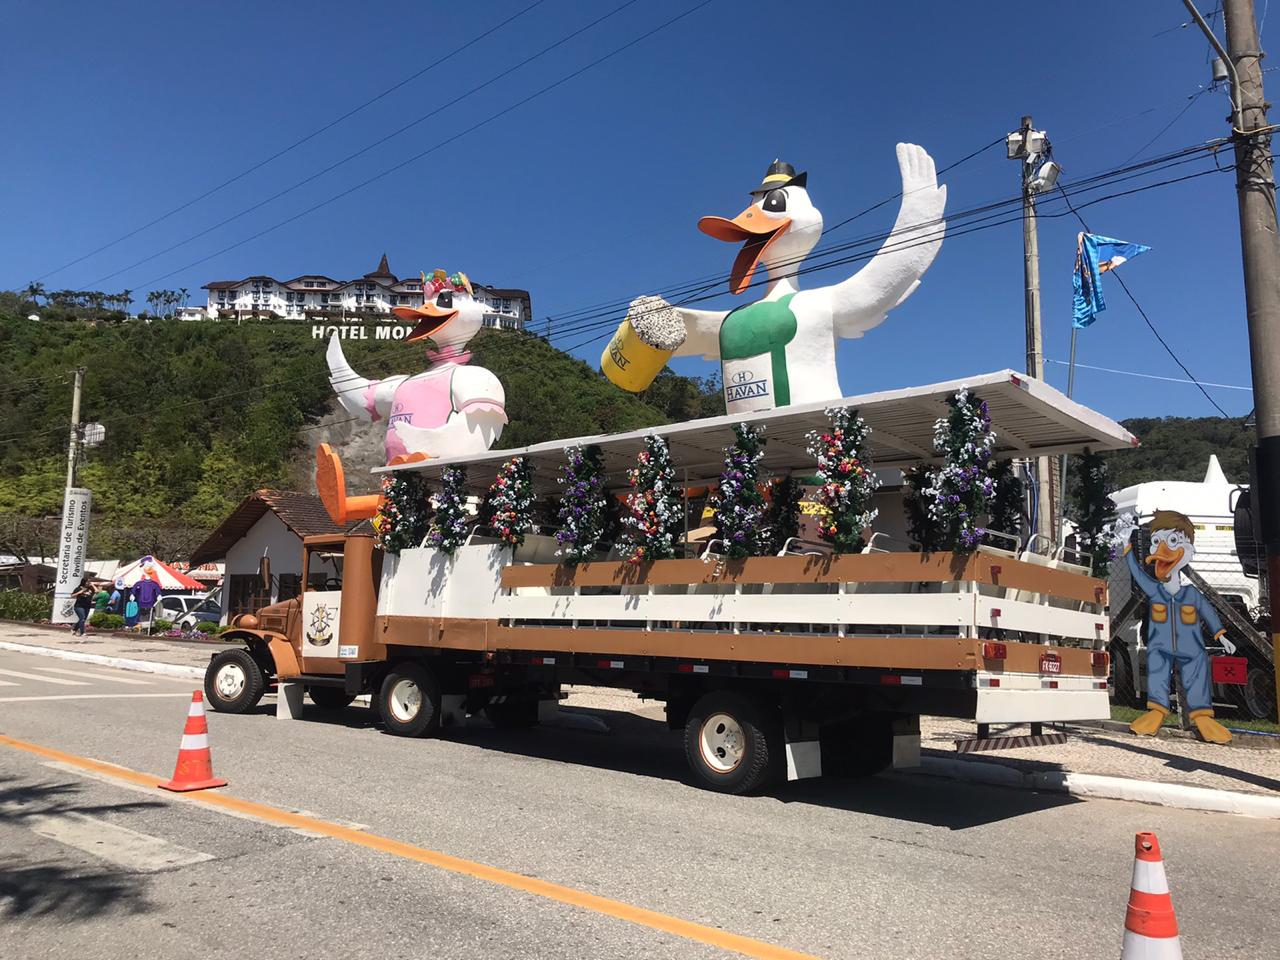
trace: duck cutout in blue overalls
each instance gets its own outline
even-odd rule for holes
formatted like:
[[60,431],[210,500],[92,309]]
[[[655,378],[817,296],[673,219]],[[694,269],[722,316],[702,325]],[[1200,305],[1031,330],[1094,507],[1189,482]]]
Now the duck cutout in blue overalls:
[[1147,650],[1148,686],[1148,711],[1129,726],[1135,734],[1155,736],[1170,711],[1170,688],[1175,664],[1180,673],[1187,701],[1183,706],[1203,741],[1226,744],[1233,738],[1230,732],[1215,720],[1211,696],[1211,671],[1201,627],[1206,624],[1216,640],[1225,632],[1211,603],[1194,585],[1182,583],[1181,572],[1194,558],[1194,525],[1185,515],[1172,511],[1157,511],[1152,518],[1150,548],[1144,563],[1153,567],[1154,576],[1146,571],[1133,552],[1133,540],[1125,549],[1125,559],[1134,582],[1149,599]]

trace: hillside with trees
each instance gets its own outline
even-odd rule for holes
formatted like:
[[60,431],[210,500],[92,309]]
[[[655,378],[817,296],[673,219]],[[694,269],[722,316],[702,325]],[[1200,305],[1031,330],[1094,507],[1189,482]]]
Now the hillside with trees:
[[[79,476],[95,495],[91,551],[100,557],[154,552],[179,560],[246,494],[260,487],[308,488],[311,449],[326,439],[351,458],[353,479],[380,454],[381,431],[359,428],[336,406],[327,379],[323,342],[312,338],[311,324],[280,322],[184,322],[155,316],[147,323],[100,311],[95,298],[60,297],[29,321],[36,304],[25,294],[0,292],[0,553],[38,553],[55,543],[64,479],[72,370],[86,367],[82,420],[106,425],[106,441],[86,455]],[[494,371],[505,386],[510,421],[500,442],[504,446],[631,429],[724,413],[718,381],[682,377],[667,370],[639,397],[620,391],[591,366],[525,333],[485,330],[470,344],[476,361]],[[1142,418],[1123,422],[1144,442],[1139,448],[1106,454],[1112,489],[1153,478],[1200,480],[1210,453],[1217,453],[1230,480],[1245,482],[1251,432],[1240,419]],[[375,339],[343,342],[351,366],[369,378],[421,370],[425,361],[422,345]]]
[[[39,543],[55,539],[65,474],[72,370],[86,367],[81,419],[106,426],[106,442],[88,452],[80,471],[81,482],[95,492],[92,552],[104,556],[155,550],[173,559],[190,550],[245,494],[260,487],[298,487],[323,418],[340,418],[327,378],[323,342],[312,339],[310,324],[185,322],[159,319],[149,322],[34,321],[11,315],[0,317],[0,553],[39,552]],[[505,385],[510,420],[501,444],[521,445],[549,439],[625,430],[723,412],[718,385],[665,373],[640,397],[621,392],[588,365],[529,335],[486,329],[471,344],[475,362],[493,370]],[[424,369],[423,345],[370,339],[343,342],[352,366],[370,378]]]

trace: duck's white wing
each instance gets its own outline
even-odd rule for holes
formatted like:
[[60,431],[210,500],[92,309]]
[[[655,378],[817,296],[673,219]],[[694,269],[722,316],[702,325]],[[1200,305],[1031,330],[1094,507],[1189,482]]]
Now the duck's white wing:
[[708,311],[692,309],[677,306],[673,307],[684,322],[687,336],[684,342],[675,352],[675,356],[700,356],[713,361],[720,358],[719,337],[720,327],[728,311]]
[[331,338],[326,355],[330,373],[330,382],[343,408],[355,417],[369,421],[384,419],[389,415],[395,391],[408,377],[401,375],[377,381],[363,378],[350,367],[342,350],[338,336],[334,334]]
[[836,335],[848,338],[857,337],[883,322],[888,312],[906,299],[916,288],[938,252],[945,232],[944,212],[947,188],[938,186],[934,162],[923,148],[912,144],[897,144],[897,154],[903,185],[903,198],[893,230],[874,258],[854,276],[840,284],[801,292],[797,299],[822,299],[830,310]]

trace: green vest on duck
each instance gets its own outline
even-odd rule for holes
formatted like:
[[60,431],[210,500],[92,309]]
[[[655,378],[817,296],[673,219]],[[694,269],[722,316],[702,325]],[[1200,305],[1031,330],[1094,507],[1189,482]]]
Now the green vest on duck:
[[727,412],[732,414],[762,411],[789,404],[791,397],[785,350],[795,337],[798,327],[796,318],[790,307],[793,293],[772,301],[761,301],[736,308],[725,317],[719,329],[719,344]]

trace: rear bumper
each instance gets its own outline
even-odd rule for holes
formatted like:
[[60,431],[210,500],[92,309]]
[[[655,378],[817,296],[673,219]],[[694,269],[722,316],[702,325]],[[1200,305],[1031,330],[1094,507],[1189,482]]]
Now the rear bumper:
[[1107,689],[1004,689],[980,688],[977,692],[977,700],[974,719],[980,723],[996,723],[1043,722],[1109,719],[1110,705]]

